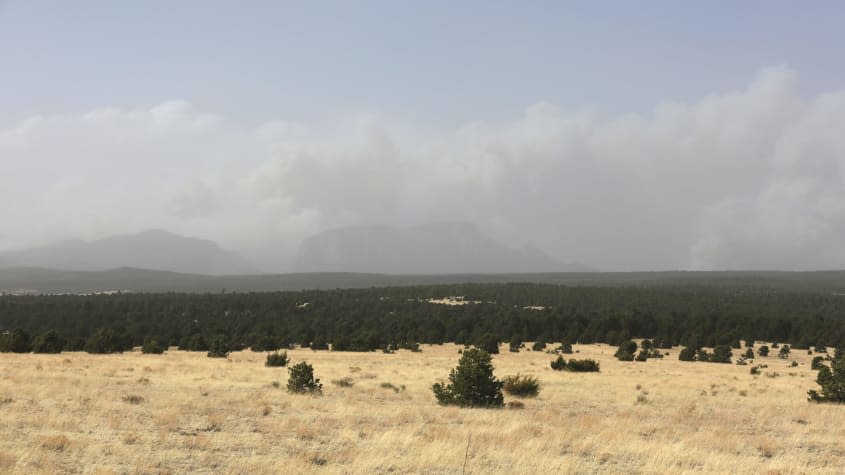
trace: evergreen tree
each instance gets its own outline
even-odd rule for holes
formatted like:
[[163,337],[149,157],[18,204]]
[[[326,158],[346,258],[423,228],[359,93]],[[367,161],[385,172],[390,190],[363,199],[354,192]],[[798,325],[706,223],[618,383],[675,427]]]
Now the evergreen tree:
[[449,376],[449,383],[445,385],[438,383],[434,384],[432,388],[438,402],[443,405],[456,405],[462,407],[501,407],[503,403],[502,387],[503,383],[494,377],[491,354],[481,349],[471,348],[463,352],[456,368],[452,370]]
[[35,338],[33,345],[33,352],[38,353],[56,354],[62,352],[64,348],[64,342],[56,331],[50,330]]

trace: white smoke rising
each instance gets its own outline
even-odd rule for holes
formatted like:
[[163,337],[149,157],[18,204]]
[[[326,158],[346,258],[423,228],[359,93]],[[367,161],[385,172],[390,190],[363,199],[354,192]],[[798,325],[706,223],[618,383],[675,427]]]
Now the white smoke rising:
[[0,132],[0,214],[0,248],[20,247],[67,237],[91,238],[156,227],[216,240],[259,260],[266,270],[284,270],[301,239],[324,229],[357,224],[410,225],[436,221],[468,220],[511,244],[531,243],[564,261],[578,261],[605,270],[666,269],[800,269],[845,267],[845,253],[839,244],[845,233],[845,135],[840,131],[845,115],[845,90],[803,98],[796,73],[783,66],[763,70],[747,87],[689,102],[663,102],[648,113],[605,118],[585,111],[568,112],[549,104],[530,105],[522,116],[504,123],[475,122],[446,135],[429,133],[423,124],[397,124],[377,117],[341,119],[329,127],[282,121],[250,124],[219,114],[207,114],[180,100],[141,110],[101,109],[79,116],[37,116]]

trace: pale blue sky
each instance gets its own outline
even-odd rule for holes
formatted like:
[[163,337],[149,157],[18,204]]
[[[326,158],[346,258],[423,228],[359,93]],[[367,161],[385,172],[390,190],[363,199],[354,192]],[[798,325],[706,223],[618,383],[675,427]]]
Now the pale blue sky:
[[785,64],[800,72],[803,89],[811,93],[841,85],[845,71],[839,49],[845,42],[845,2],[710,1],[566,2],[340,1],[336,2],[178,1],[0,1],[0,125],[7,125],[36,114],[77,113],[103,106],[139,107],[178,97],[203,108],[250,120],[278,119],[311,121],[351,111],[371,110],[433,126],[510,117],[534,102],[547,101],[565,108],[589,107],[604,113],[646,111],[662,99],[686,100],[735,86],[767,66]]

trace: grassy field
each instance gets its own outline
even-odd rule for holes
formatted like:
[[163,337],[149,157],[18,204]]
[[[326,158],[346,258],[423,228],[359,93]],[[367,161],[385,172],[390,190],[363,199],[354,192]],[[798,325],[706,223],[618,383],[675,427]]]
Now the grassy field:
[[[749,366],[678,362],[676,347],[667,358],[644,363],[616,361],[607,345],[575,345],[578,358],[594,358],[601,362],[600,374],[555,372],[548,367],[552,356],[539,352],[503,353],[494,357],[497,377],[519,373],[538,376],[544,385],[538,398],[524,400],[525,409],[482,410],[437,406],[429,386],[446,377],[459,358],[455,345],[423,346],[423,353],[339,353],[290,350],[293,362],[309,361],[324,384],[322,397],[286,394],[287,369],[264,367],[264,354],[247,351],[232,354],[228,359],[211,359],[200,353],[96,355],[69,353],[59,355],[1,354],[0,363],[0,473],[250,473],[444,473],[722,473],[841,473],[845,463],[845,406],[809,404],[805,392],[816,385],[806,352],[792,351],[798,368],[772,355],[754,362],[769,364],[760,376],[749,375]],[[349,377],[354,385],[344,388],[332,382]]]

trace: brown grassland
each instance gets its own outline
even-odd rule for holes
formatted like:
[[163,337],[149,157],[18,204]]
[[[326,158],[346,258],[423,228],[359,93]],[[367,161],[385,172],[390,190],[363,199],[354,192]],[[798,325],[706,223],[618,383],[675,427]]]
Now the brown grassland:
[[[238,352],[225,359],[206,358],[205,354],[171,351],[164,355],[66,353],[59,355],[1,354],[0,366],[0,473],[84,473],[88,474],[217,473],[231,474],[300,473],[552,474],[563,473],[831,473],[842,473],[845,462],[845,406],[811,404],[806,401],[806,390],[816,387],[806,351],[794,351],[789,362],[770,355],[755,362],[769,364],[758,377],[749,374],[750,366],[679,362],[677,347],[663,360],[620,362],[611,357],[615,349],[606,345],[575,345],[576,357],[600,360],[601,373],[569,373],[550,370],[551,355],[540,352],[503,353],[493,357],[497,377],[518,373],[538,376],[543,384],[539,397],[523,400],[525,409],[461,409],[436,405],[430,386],[446,377],[459,358],[456,345],[423,346],[423,353],[399,352],[395,354],[288,351],[294,362],[309,361],[324,384],[322,397],[286,394],[287,368],[265,368],[263,353]],[[331,383],[349,377],[352,387]]]

